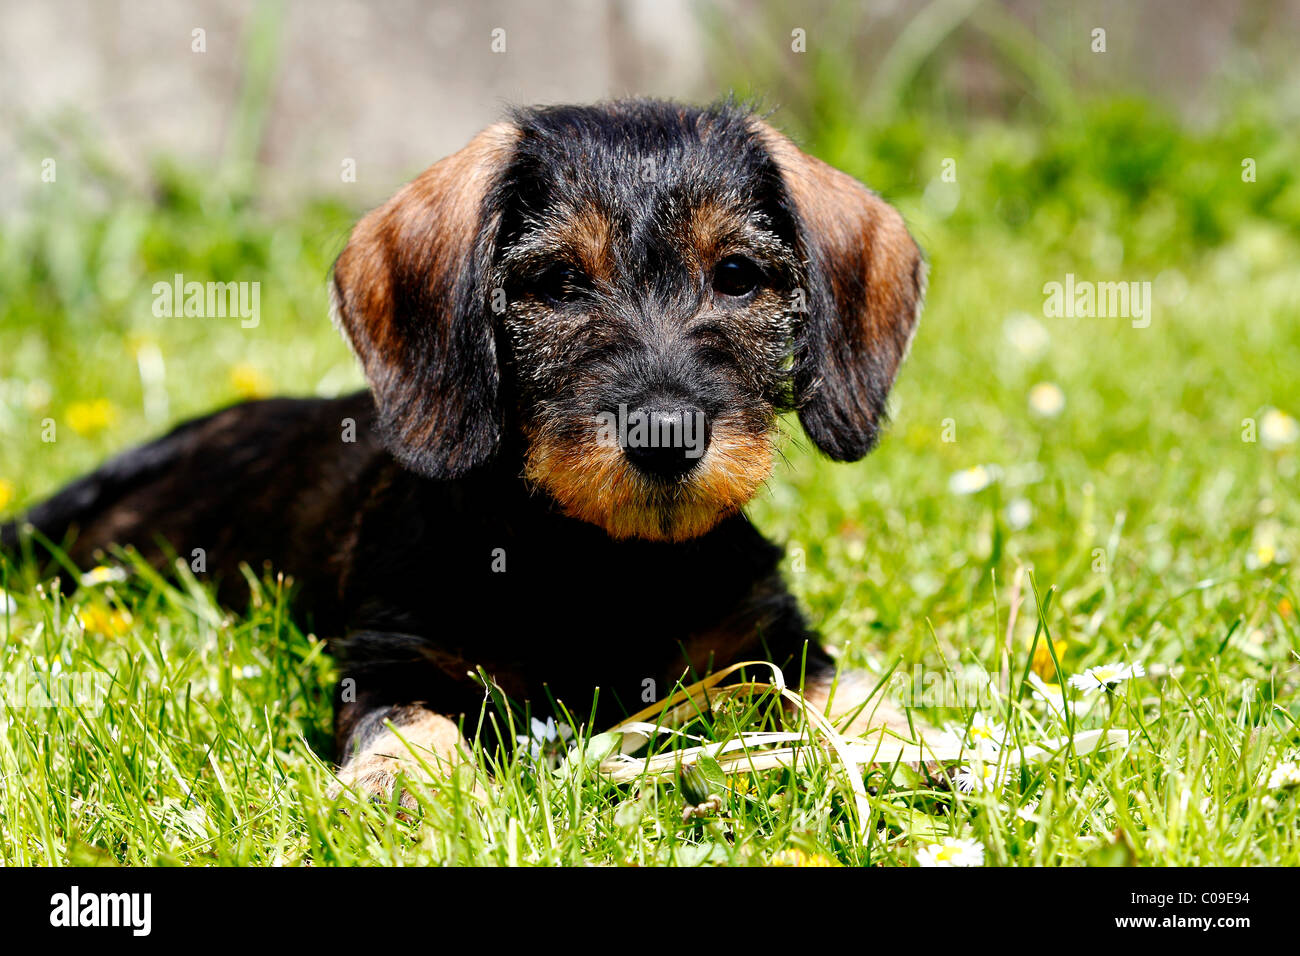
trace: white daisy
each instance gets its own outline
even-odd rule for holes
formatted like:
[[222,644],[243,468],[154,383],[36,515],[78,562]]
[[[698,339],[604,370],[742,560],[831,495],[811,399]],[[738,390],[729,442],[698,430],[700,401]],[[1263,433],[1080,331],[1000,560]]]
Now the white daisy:
[[1039,818],[1037,813],[1039,804],[1031,805],[1026,805],[1021,807],[1015,811],[1015,817],[1022,821],[1030,823],[1039,823]]
[[517,742],[528,749],[529,754],[534,761],[544,761],[550,766],[558,765],[558,761],[568,750],[569,746],[568,742],[574,735],[573,729],[567,724],[557,725],[552,717],[548,717],[544,723],[536,718],[530,719],[530,734],[517,736]]
[[972,718],[969,728],[961,724],[950,724],[947,729],[956,736],[965,740],[967,744],[978,752],[996,752],[1005,734],[1005,726],[995,721],[991,721],[978,711]]
[[954,779],[960,791],[964,793],[969,793],[977,791],[995,791],[1001,787],[1006,777],[1005,768],[1000,768],[996,762],[989,762],[977,761],[970,766],[962,769],[955,775]]
[[1145,676],[1145,669],[1142,664],[1116,664],[1098,665],[1088,669],[1082,674],[1072,676],[1069,682],[1071,686],[1081,690],[1090,690],[1109,689],[1127,679]]
[[1009,502],[1005,510],[1005,519],[1009,528],[1016,531],[1023,530],[1031,523],[1033,516],[1033,506],[1026,498],[1017,498]]
[[1271,773],[1268,783],[1268,788],[1275,790],[1291,789],[1300,787],[1300,765],[1295,761],[1288,761],[1278,765]]
[[1061,685],[1044,681],[1038,674],[1031,672],[1028,677],[1028,683],[1030,684],[1033,698],[1046,703],[1051,710],[1059,715],[1064,713],[1064,692]]
[[1032,387],[1029,393],[1029,407],[1032,413],[1043,418],[1053,418],[1057,416],[1064,410],[1066,402],[1065,394],[1059,386],[1050,382],[1040,382]]
[[1259,427],[1259,437],[1265,447],[1272,449],[1294,444],[1300,440],[1300,425],[1294,417],[1285,412],[1275,408],[1268,408],[1261,417]]
[[1050,335],[1044,325],[1026,313],[1016,313],[1007,318],[1003,325],[1003,334],[1007,341],[1022,357],[1032,360],[1039,358],[1050,345]]
[[986,488],[999,478],[999,469],[995,466],[978,465],[955,473],[949,479],[949,491],[954,494],[961,495],[973,494]]
[[80,576],[80,585],[84,587],[96,586],[100,584],[124,581],[127,576],[126,572],[122,567],[100,566],[96,567]]
[[1282,528],[1277,522],[1270,521],[1262,524],[1255,529],[1250,550],[1247,552],[1245,562],[1247,567],[1253,570],[1273,564],[1284,565],[1290,563],[1290,556],[1281,542]]
[[972,867],[981,866],[984,861],[984,847],[975,840],[948,838],[939,843],[923,846],[917,852],[917,863],[923,867]]

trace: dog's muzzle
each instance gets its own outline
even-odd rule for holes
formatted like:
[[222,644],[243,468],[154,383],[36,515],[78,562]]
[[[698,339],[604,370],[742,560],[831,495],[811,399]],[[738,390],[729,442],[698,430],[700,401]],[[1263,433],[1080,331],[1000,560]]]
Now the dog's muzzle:
[[639,405],[627,413],[626,428],[621,428],[619,434],[620,444],[626,457],[644,475],[663,480],[673,480],[683,477],[698,465],[708,448],[711,428],[705,412],[693,404],[671,400],[652,400]]

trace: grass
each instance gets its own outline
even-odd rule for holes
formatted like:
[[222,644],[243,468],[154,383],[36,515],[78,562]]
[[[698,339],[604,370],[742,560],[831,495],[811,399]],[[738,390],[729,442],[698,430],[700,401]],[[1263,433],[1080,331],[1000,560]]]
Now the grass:
[[[402,820],[387,806],[338,810],[326,797],[333,666],[320,639],[294,627],[281,583],[267,578],[246,611],[221,610],[193,577],[165,580],[146,569],[62,595],[41,590],[30,567],[7,570],[0,739],[0,861],[9,864],[914,864],[925,846],[950,837],[976,841],[989,864],[1300,864],[1300,793],[1268,787],[1271,771],[1300,747],[1300,598],[1291,569],[1300,552],[1295,372],[1299,365],[1300,155],[1286,123],[1246,103],[1212,133],[1197,133],[1139,101],[1107,98],[1051,122],[953,125],[911,114],[864,127],[815,118],[815,151],[879,187],[906,213],[933,264],[929,304],[894,398],[893,426],[879,451],[855,466],[820,461],[790,424],[783,467],[749,510],[758,527],[790,546],[788,579],[844,664],[871,670],[895,693],[904,681],[943,690],[983,672],[994,684],[976,702],[924,697],[919,719],[969,726],[977,715],[1006,726],[1004,754],[1097,728],[1128,730],[1129,746],[1026,764],[1000,786],[964,794],[908,766],[871,768],[863,820],[842,774],[829,758],[732,777],[716,816],[684,822],[675,774],[614,785],[596,771],[602,736],[553,765],[510,745],[421,799],[423,823]],[[326,318],[325,275],[357,210],[328,201],[274,212],[217,180],[160,165],[148,190],[135,189],[82,147],[68,147],[56,183],[36,188],[31,213],[0,234],[0,497],[11,513],[118,450],[184,417],[243,396],[276,392],[336,394],[361,381]],[[1045,318],[1042,286],[1069,273],[1091,281],[1153,281],[1156,307],[1148,329],[1121,319]],[[192,278],[262,282],[262,322],[154,317],[150,287],[178,272]],[[1028,690],[1028,673],[1050,682],[1111,662],[1142,663],[1147,673],[1108,692],[1068,689],[1068,721]],[[698,714],[687,729],[705,740],[724,740],[771,717],[760,699]],[[98,691],[102,706],[46,706],[14,689]],[[484,713],[486,740],[524,733],[511,713],[492,705]],[[1258,181],[1241,181],[1242,156],[1258,159]],[[941,180],[944,159],[955,159],[956,184]]]

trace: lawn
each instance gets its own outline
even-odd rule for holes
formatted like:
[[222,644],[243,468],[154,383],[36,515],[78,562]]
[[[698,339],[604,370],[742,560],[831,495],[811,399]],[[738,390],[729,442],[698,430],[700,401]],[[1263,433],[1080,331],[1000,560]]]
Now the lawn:
[[[790,421],[782,466],[748,512],[759,528],[789,546],[788,579],[844,665],[869,669],[895,697],[910,687],[918,720],[976,730],[991,726],[1000,750],[980,750],[992,774],[969,791],[906,765],[870,768],[860,801],[828,751],[812,746],[798,767],[731,775],[716,813],[685,821],[676,773],[613,784],[594,767],[606,738],[550,761],[514,745],[478,753],[474,770],[421,797],[422,820],[328,800],[332,665],[320,637],[295,628],[283,584],[268,576],[248,609],[222,610],[193,576],[92,576],[71,596],[44,591],[33,568],[7,569],[0,732],[0,862],[7,864],[771,864],[916,865],[957,839],[988,864],[1300,864],[1300,623],[1293,565],[1300,553],[1300,388],[1300,145],[1265,105],[1241,101],[1212,132],[1190,128],[1143,101],[1110,98],[1073,104],[1070,115],[956,126],[922,113],[875,123],[826,121],[824,108],[795,118],[813,152],[867,180],[903,209],[931,263],[928,308],[893,399],[892,426],[878,451],[854,466],[820,460]],[[160,164],[147,190],[135,187],[79,146],[0,238],[0,505],[11,515],[107,456],[188,416],[251,394],[344,392],[362,381],[327,318],[326,274],[358,210],[330,201],[271,209],[248,184]],[[191,279],[261,282],[261,321],[154,316],[152,285],[180,273]],[[1054,317],[1045,306],[1046,284],[1075,281],[1151,283],[1146,317]],[[691,732],[719,742],[763,719],[765,701],[700,714]],[[1142,675],[1091,690],[1069,683],[1097,665],[1141,665]],[[1127,731],[1128,743],[1085,754],[1069,740],[1093,730]],[[485,739],[523,734],[498,707],[487,708]],[[1028,747],[1060,748],[1005,774]],[[45,706],[48,694],[74,696],[77,706]]]

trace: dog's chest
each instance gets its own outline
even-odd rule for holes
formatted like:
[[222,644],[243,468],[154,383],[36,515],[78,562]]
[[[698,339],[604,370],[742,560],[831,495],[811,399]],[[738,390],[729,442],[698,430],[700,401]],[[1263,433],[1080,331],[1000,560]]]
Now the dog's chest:
[[416,634],[468,663],[487,669],[509,693],[542,702],[549,695],[586,709],[594,687],[618,710],[635,711],[666,692],[666,686],[693,666],[698,672],[727,662],[758,641],[757,626],[780,553],[740,517],[688,545],[613,541],[597,528],[551,514],[535,499],[505,501],[469,488],[442,487],[437,495],[406,493],[384,509],[384,524],[363,529],[350,582],[350,627]]

